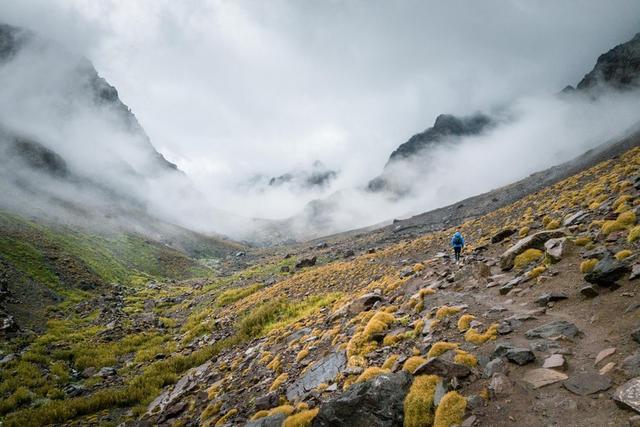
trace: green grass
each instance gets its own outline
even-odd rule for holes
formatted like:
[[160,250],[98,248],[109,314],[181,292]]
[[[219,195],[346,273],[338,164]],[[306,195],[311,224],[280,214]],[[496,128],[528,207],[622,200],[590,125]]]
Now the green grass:
[[250,338],[259,337],[273,330],[284,327],[297,321],[309,315],[318,310],[331,304],[340,298],[340,294],[336,293],[332,293],[324,295],[311,296],[301,301],[291,301],[285,298],[282,298],[264,303],[254,308],[247,313],[238,321],[237,326],[238,333],[244,337]]
[[228,289],[220,294],[216,299],[216,303],[219,307],[223,307],[246,297],[254,293],[263,287],[263,286],[259,284],[255,284],[250,286],[245,287]]

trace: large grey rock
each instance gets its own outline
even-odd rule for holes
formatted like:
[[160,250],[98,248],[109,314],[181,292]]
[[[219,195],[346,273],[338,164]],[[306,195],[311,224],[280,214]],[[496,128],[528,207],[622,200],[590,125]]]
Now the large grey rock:
[[491,243],[495,244],[500,242],[514,234],[517,230],[514,228],[507,228],[498,232],[494,235],[491,238]]
[[378,293],[367,293],[358,298],[349,305],[349,310],[352,314],[356,314],[361,312],[370,310],[374,304],[382,300],[382,296]]
[[448,361],[442,358],[437,357],[429,360],[416,368],[412,375],[423,375],[421,374],[437,375],[441,377],[449,379],[454,377],[461,378],[469,376],[471,372],[470,368],[466,366]]
[[637,412],[640,412],[640,378],[633,378],[617,388],[613,394],[613,398],[617,405],[623,408],[631,409]]
[[255,399],[255,407],[256,411],[270,409],[279,405],[279,394],[275,391],[266,394]]
[[565,293],[561,292],[548,292],[550,293],[545,293],[536,298],[535,303],[541,306],[546,306],[550,302],[555,302],[569,298]]
[[497,343],[494,350],[491,355],[491,359],[494,359],[504,357],[508,351],[514,348],[514,346],[510,344],[506,343]]
[[399,427],[403,425],[403,401],[412,382],[412,377],[409,373],[402,371],[395,374],[381,375],[362,383],[353,385],[343,394],[322,404],[319,412],[312,425],[316,427],[342,426],[361,427]]
[[557,320],[529,330],[525,334],[525,336],[530,339],[537,338],[548,338],[562,335],[568,338],[575,338],[580,332],[576,326],[572,323],[564,320]]
[[172,387],[166,390],[150,403],[147,408],[147,414],[155,413],[157,410],[161,412],[167,408],[180,400],[180,398],[190,391],[206,377],[210,370],[211,362],[208,361],[197,367],[191,369]]
[[599,261],[591,271],[585,275],[585,280],[590,283],[596,284],[605,287],[614,286],[617,280],[621,279],[626,274],[630,271],[630,266],[611,257],[605,257]]
[[248,421],[245,425],[245,427],[281,427],[286,417],[284,414],[280,413],[275,415],[261,418],[257,420],[252,421]]
[[341,351],[329,355],[307,371],[303,376],[296,381],[287,389],[286,396],[289,401],[293,401],[312,390],[321,384],[333,380],[340,371],[344,369],[347,360],[345,353]]
[[563,222],[563,226],[568,227],[580,223],[589,214],[585,211],[581,210],[566,218]]
[[544,245],[545,251],[547,255],[552,261],[557,262],[563,258],[569,255],[573,252],[575,248],[573,243],[565,237],[561,238],[556,238],[547,240]]
[[566,232],[561,229],[557,230],[549,230],[541,231],[526,237],[520,240],[506,251],[500,256],[500,268],[505,271],[512,268],[516,257],[527,249],[535,248],[540,250],[544,249],[544,244],[550,239],[564,237],[566,236]]
[[536,358],[534,354],[530,349],[526,348],[514,348],[507,350],[505,355],[508,360],[521,366],[529,363],[533,362]]
[[625,373],[628,377],[633,377],[640,376],[640,352],[635,352],[634,354],[627,357],[623,360],[622,364],[622,368]]
[[573,393],[579,395],[584,396],[607,390],[611,387],[612,383],[609,377],[595,373],[579,373],[572,376],[566,381],[563,383],[564,387]]

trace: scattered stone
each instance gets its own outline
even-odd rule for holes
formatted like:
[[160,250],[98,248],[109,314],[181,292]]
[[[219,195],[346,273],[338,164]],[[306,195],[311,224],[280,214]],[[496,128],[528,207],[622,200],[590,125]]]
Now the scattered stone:
[[511,280],[499,288],[499,292],[502,296],[507,294],[522,282],[523,278],[523,276],[519,276]]
[[501,373],[495,373],[492,377],[488,387],[490,391],[494,396],[499,398],[504,397],[511,395],[512,391],[512,384],[508,377]]
[[568,298],[568,296],[564,293],[556,292],[552,292],[550,293],[546,293],[537,298],[535,301],[536,304],[542,306],[546,306],[548,303],[563,300]]
[[622,367],[625,373],[629,377],[633,377],[640,376],[640,352],[636,351],[633,355],[631,355],[625,358],[622,363]]
[[637,310],[639,307],[640,309],[640,303],[636,302],[635,303],[631,303],[624,311],[625,314],[629,313],[629,312]]
[[593,373],[579,373],[574,375],[567,380],[563,384],[566,389],[577,395],[584,396],[594,394],[609,389],[612,384],[611,380],[606,376]]
[[346,426],[364,426],[387,427],[402,425],[403,415],[403,405],[404,399],[412,382],[412,378],[409,373],[402,371],[397,373],[378,376],[368,381],[353,385],[343,394],[322,404],[319,412],[313,422],[313,427]]
[[506,343],[497,343],[495,348],[490,357],[493,359],[504,357],[509,350],[514,348],[514,346],[510,344]]
[[356,314],[362,311],[367,311],[371,309],[376,302],[382,301],[382,296],[377,293],[368,293],[358,298],[349,305],[349,313]]
[[613,398],[616,404],[621,407],[627,409],[631,409],[637,412],[640,412],[640,378],[633,378],[617,388],[614,393]]
[[636,415],[631,417],[628,419],[629,427],[640,427],[640,415]]
[[571,254],[574,250],[574,244],[566,238],[555,238],[547,240],[544,245],[545,251],[548,257],[554,262],[558,262],[564,257]]
[[598,262],[591,272],[587,273],[585,276],[585,280],[590,283],[596,284],[605,287],[615,286],[617,280],[618,280],[631,270],[628,265],[611,257],[605,257]]
[[586,297],[587,298],[593,298],[599,295],[599,293],[597,289],[594,285],[590,284],[587,284],[580,289],[580,293]]
[[517,364],[521,366],[529,363],[533,362],[536,358],[534,354],[530,349],[526,348],[512,348],[507,351],[505,355],[508,360]]
[[117,375],[116,374],[116,369],[112,367],[103,367],[94,375],[96,376],[104,378]]
[[563,369],[565,368],[565,364],[566,362],[564,357],[560,354],[554,354],[546,358],[543,364],[543,368],[554,369]]
[[310,258],[304,258],[299,261],[295,264],[295,268],[298,269],[315,266],[317,259],[316,255]]
[[401,270],[400,270],[399,274],[401,278],[405,278],[413,275],[415,272],[412,267],[408,266],[409,267],[405,267]]
[[293,401],[319,386],[320,384],[329,382],[335,378],[337,374],[345,368],[347,359],[345,352],[341,351],[330,354],[308,370],[305,374],[288,387],[286,394],[288,400]]
[[526,250],[532,248],[542,249],[546,241],[550,239],[563,237],[567,234],[562,230],[545,230],[526,237],[520,240],[500,256],[500,267],[503,271],[510,270],[513,266],[514,261],[517,256]]
[[424,374],[437,375],[441,377],[449,379],[454,377],[463,378],[469,376],[471,372],[470,368],[466,366],[448,361],[441,357],[437,357],[429,360],[416,368],[412,375],[422,375]]
[[605,358],[610,356],[616,352],[616,348],[612,347],[613,348],[607,348],[600,351],[597,355],[595,360],[594,365],[596,365]]
[[498,323],[498,328],[497,330],[500,335],[505,335],[510,333],[513,332],[512,322],[502,321]]
[[507,370],[507,366],[502,358],[494,358],[486,364],[483,374],[483,378],[490,378],[496,373],[503,373]]
[[255,407],[256,411],[270,409],[279,405],[279,394],[275,391],[259,397],[255,399]]
[[629,280],[634,280],[639,277],[640,277],[640,264],[636,264],[632,266],[631,273],[629,277]]
[[558,336],[564,336],[568,338],[575,338],[580,332],[574,323],[563,320],[557,320],[529,330],[524,334],[528,339],[539,338],[548,338]]
[[460,426],[461,427],[471,427],[475,425],[477,418],[476,416],[472,415],[471,416],[464,420]]
[[616,364],[613,362],[609,362],[600,369],[599,372],[600,375],[604,375],[612,371]]
[[532,385],[534,389],[536,389],[547,385],[566,380],[569,377],[563,373],[550,369],[542,368],[538,368],[526,372],[522,378],[525,382]]
[[640,328],[636,329],[631,333],[631,335],[632,339],[638,343],[640,344]]
[[603,259],[603,258],[611,256],[611,251],[610,253],[609,249],[604,246],[600,246],[593,249],[583,252],[582,255],[583,258],[588,259],[595,258],[599,260]]

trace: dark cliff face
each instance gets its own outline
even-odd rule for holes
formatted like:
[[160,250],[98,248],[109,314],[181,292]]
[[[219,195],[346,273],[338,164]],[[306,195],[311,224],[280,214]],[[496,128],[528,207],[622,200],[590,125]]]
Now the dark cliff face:
[[426,148],[448,138],[475,135],[480,133],[491,125],[492,121],[488,116],[481,114],[465,117],[459,117],[447,114],[441,114],[436,119],[434,126],[424,131],[413,136],[406,142],[399,146],[390,156],[389,163],[395,160],[411,157]]
[[382,174],[370,181],[367,186],[368,190],[373,192],[384,191],[390,191],[399,195],[410,190],[410,183],[397,182],[385,173],[392,164],[401,160],[412,160],[432,148],[440,144],[453,141],[457,138],[468,136],[478,135],[492,127],[496,123],[489,116],[482,114],[476,114],[471,116],[459,117],[448,114],[442,114],[437,117],[433,126],[424,131],[413,136],[406,142],[400,145],[391,155]]
[[640,87],[640,32],[634,38],[613,48],[599,57],[592,71],[585,75],[583,79],[577,85],[578,90],[588,91],[598,87],[611,87],[617,89],[628,89]]
[[[22,50],[31,46],[59,55],[61,61],[69,61],[73,65],[67,79],[72,82],[77,95],[78,93],[91,104],[98,109],[107,109],[116,113],[118,121],[117,126],[130,133],[139,137],[141,142],[141,149],[148,154],[150,168],[148,172],[155,170],[159,172],[177,170],[176,165],[166,160],[152,145],[148,137],[129,107],[120,100],[117,89],[111,85],[99,75],[90,61],[67,52],[61,47],[50,41],[40,38],[36,33],[20,28],[5,24],[0,24],[0,66],[9,63],[19,55]],[[42,163],[34,163],[26,159],[27,164],[36,165],[46,165]],[[35,143],[40,145],[47,144],[47,140]],[[18,134],[22,133],[22,129],[13,129]],[[24,150],[17,150],[16,155],[25,152]],[[20,140],[22,136],[15,136],[15,139]],[[64,89],[60,89],[63,94]],[[5,129],[5,134],[9,131]]]

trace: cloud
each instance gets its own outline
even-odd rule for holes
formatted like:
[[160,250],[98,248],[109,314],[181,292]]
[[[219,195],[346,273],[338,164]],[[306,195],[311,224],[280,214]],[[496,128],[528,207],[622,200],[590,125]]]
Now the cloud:
[[[634,0],[561,2],[491,1],[482,2],[356,1],[300,2],[288,0],[260,1],[76,0],[29,0],[0,3],[0,16],[9,23],[29,27],[55,39],[73,51],[87,56],[110,83],[117,87],[124,102],[130,106],[158,149],[183,169],[212,205],[237,215],[282,218],[296,214],[311,200],[344,189],[349,199],[360,200],[349,189],[360,187],[380,172],[392,150],[414,134],[430,126],[439,113],[467,114],[513,105],[522,121],[485,139],[462,144],[471,154],[480,142],[516,156],[507,140],[531,133],[541,139],[568,132],[555,126],[564,120],[578,120],[557,103],[544,97],[579,79],[592,67],[598,55],[632,36],[640,26],[640,4]],[[475,179],[453,189],[443,175],[433,176],[433,194],[417,196],[410,205],[370,210],[364,217],[355,206],[339,214],[345,225],[365,225],[388,214],[422,210],[509,180],[558,161],[553,151],[541,150],[533,161],[496,175],[493,160],[477,166],[465,157],[465,168]],[[280,188],[256,197],[237,192],[238,184],[257,174],[276,176],[319,159],[330,169],[340,170],[339,176],[320,193],[299,194]],[[586,135],[569,134],[562,142],[566,156],[579,153],[578,139]],[[463,153],[441,153],[442,158]]]

